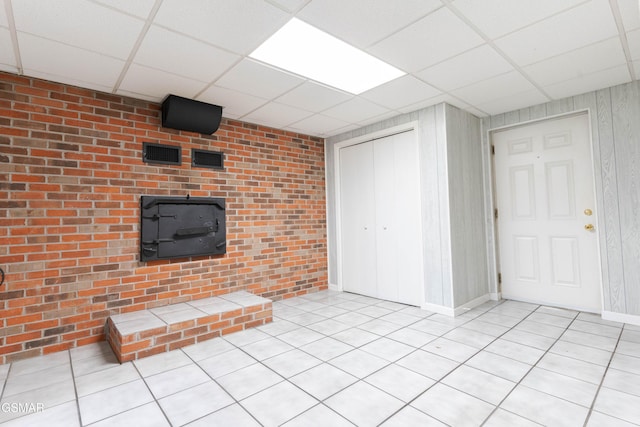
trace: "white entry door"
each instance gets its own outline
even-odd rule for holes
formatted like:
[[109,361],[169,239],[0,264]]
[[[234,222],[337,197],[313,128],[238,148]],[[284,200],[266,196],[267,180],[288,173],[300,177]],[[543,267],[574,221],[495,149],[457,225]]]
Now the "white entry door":
[[583,114],[494,132],[496,193],[498,210],[498,239],[503,298],[513,299],[600,313],[601,308],[599,260],[597,253],[596,217],[588,116]]
[[416,137],[413,130],[375,140],[339,148],[340,236],[340,271],[341,285],[344,290],[387,300],[416,305],[421,305],[423,287],[420,179]]

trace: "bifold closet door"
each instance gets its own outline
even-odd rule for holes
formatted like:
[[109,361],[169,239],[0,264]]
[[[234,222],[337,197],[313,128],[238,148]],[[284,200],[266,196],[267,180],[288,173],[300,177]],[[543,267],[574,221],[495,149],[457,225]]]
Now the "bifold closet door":
[[405,132],[400,134],[346,147],[340,149],[341,255],[342,286],[344,290],[387,300],[416,305],[420,305],[422,297],[422,237],[420,223],[420,203],[418,155],[414,132]]
[[341,264],[343,289],[347,291],[377,297],[375,255],[375,208],[373,154],[373,145],[369,143],[363,143],[342,148],[340,152],[340,163],[341,235],[342,249]]
[[378,297],[382,299],[416,305],[421,305],[422,287],[422,236],[420,212],[420,195],[418,154],[414,131],[398,134],[374,141],[375,210],[376,214],[376,256]]

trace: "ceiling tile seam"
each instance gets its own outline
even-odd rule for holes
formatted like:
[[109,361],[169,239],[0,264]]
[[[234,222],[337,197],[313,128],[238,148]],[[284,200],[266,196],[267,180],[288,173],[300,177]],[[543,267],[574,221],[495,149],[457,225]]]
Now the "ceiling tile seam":
[[13,49],[14,56],[16,61],[16,67],[19,75],[23,75],[24,71],[17,37],[17,33],[11,0],[4,0],[5,11],[7,18],[9,26],[9,30]]
[[[435,13],[445,7],[444,3],[442,6],[437,7],[437,8],[426,13],[409,22],[405,25],[393,31],[377,40],[373,42],[368,46],[364,49],[367,53],[371,54],[369,51],[370,49],[383,41],[393,36],[415,24],[426,17]],[[443,2],[445,0],[440,0]]]
[[[449,96],[461,102],[462,103],[475,108],[481,112],[487,114],[486,112],[477,107],[471,103],[463,99],[452,93],[452,92],[472,85],[477,84],[510,72],[509,72],[497,74],[493,76],[486,78],[452,90],[453,91],[448,91],[441,89],[437,86],[418,76],[414,74],[411,75],[418,80],[423,82],[436,89],[441,92],[440,94],[426,99],[415,104],[421,103],[430,99],[436,98],[445,95]],[[466,50],[466,51],[438,63],[447,61],[470,51],[479,48],[477,46]],[[422,70],[426,70],[434,65],[432,65]]]
[[[216,77],[212,80],[208,82],[203,82],[206,83],[205,87],[194,95],[194,99],[195,98],[199,97],[212,87],[217,82],[241,62],[247,58],[245,56],[241,56],[235,61],[221,73]],[[185,77],[184,75],[180,77]],[[241,93],[245,93],[240,91],[239,91]]]
[[128,11],[121,9],[119,9],[111,5],[94,0],[86,0],[91,3],[92,3],[96,6],[98,6],[104,8],[109,9],[122,15],[125,15],[140,21],[144,19],[141,16],[130,13]]
[[[288,93],[301,86],[307,82],[306,78],[305,80],[296,85],[290,89],[272,98],[267,99],[265,103],[261,104],[243,115],[239,116],[239,120],[251,114],[273,102],[278,98]],[[221,86],[223,88],[236,91],[243,94],[252,96],[257,97],[253,94],[250,94],[245,92],[230,88]],[[278,104],[293,108],[297,108],[280,103]],[[308,112],[303,109],[299,108],[297,109]],[[311,116],[316,113],[310,112]]]
[[487,44],[492,48],[516,70],[519,73],[543,95],[549,100],[553,100],[553,98],[527,73],[513,60],[506,53],[496,46],[492,39],[485,34],[477,27],[461,12],[452,4],[452,0],[442,0],[450,10],[481,37],[485,40]]
[[312,0],[306,0],[302,5],[297,7],[295,10],[291,11],[284,7],[284,6],[273,0],[263,0],[267,3],[283,11],[292,15],[292,17],[306,7],[311,1]]
[[161,5],[163,0],[155,0],[154,6],[152,8],[136,41],[133,46],[118,78],[112,90],[112,93],[117,93],[126,75],[129,70],[134,58],[136,55],[143,41],[146,36],[151,25]]
[[233,55],[242,57],[247,56],[245,53],[240,53],[218,45],[210,41],[205,40],[186,33],[182,32],[158,23],[152,22],[153,26],[157,27],[169,32],[176,34],[207,45],[208,46],[213,47],[222,51]]
[[632,81],[636,80],[636,77],[633,64],[633,60],[630,49],[621,14],[617,0],[609,0],[609,4],[618,30],[620,42],[621,42],[627,63],[627,65]]

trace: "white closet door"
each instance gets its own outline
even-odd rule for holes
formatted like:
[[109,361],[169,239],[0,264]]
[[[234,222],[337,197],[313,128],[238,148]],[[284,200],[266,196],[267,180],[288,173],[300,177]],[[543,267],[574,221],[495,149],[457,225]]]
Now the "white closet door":
[[376,255],[378,290],[378,296],[383,299],[417,305],[421,303],[423,282],[422,273],[422,237],[420,223],[420,203],[418,155],[414,132],[406,132],[374,141],[374,155],[376,218]]
[[341,282],[344,290],[393,301],[416,305],[422,304],[423,274],[418,152],[414,132],[407,132],[364,143],[340,148],[340,184]]
[[375,205],[374,188],[373,145],[369,143],[363,143],[346,147],[340,150],[340,177],[341,231],[342,253],[341,260],[342,282],[343,289],[347,291],[377,297],[375,254],[376,243],[375,238]]

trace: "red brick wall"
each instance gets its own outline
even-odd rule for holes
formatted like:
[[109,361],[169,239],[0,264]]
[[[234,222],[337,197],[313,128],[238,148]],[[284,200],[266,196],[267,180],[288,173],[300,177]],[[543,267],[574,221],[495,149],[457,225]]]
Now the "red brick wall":
[[[327,287],[324,158],[322,139],[225,119],[213,137],[161,128],[158,104],[0,72],[0,267],[6,271],[6,282],[0,289],[0,363],[65,349],[104,339],[104,326],[108,315],[241,290],[246,290],[275,300]],[[139,259],[139,196],[144,195],[187,196],[225,197],[227,206],[227,255],[140,263]],[[182,146],[182,165],[167,167],[142,163],[142,141]],[[225,152],[225,171],[191,167],[191,147]]]

